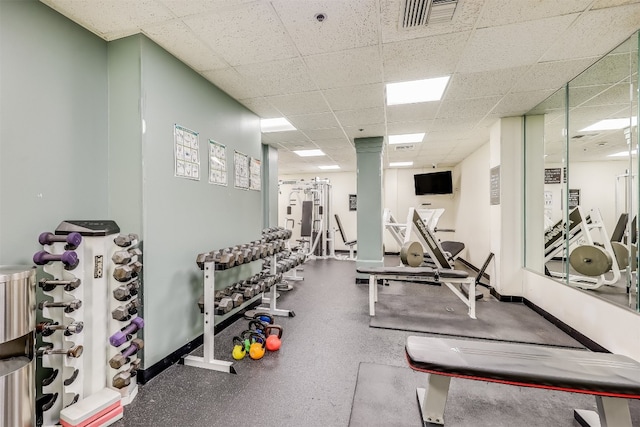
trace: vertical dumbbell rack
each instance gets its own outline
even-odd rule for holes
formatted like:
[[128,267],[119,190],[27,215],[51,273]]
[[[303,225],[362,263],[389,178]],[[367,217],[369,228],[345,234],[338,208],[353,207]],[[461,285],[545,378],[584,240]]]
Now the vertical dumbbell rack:
[[[110,368],[108,361],[119,351],[109,345],[109,335],[122,327],[121,323],[111,319],[111,312],[120,302],[111,297],[112,289],[122,284],[114,279],[114,271],[117,267],[111,261],[112,254],[121,248],[115,241],[131,246],[138,244],[136,235],[116,236],[121,231],[114,221],[63,221],[53,233],[42,233],[39,239],[45,250],[34,256],[34,262],[44,265],[44,271],[51,275],[53,279],[40,279],[39,284],[46,296],[51,297],[53,301],[41,301],[39,306],[42,310],[43,317],[50,320],[39,325],[43,344],[39,351],[42,356],[42,367],[51,369],[51,374],[43,383],[43,394],[50,397],[43,404],[42,422],[44,426],[58,425],[65,414],[65,410],[77,402],[85,400],[84,407],[91,409],[88,398],[110,388],[116,390],[110,394],[119,397],[119,411],[113,411],[109,421],[113,422],[122,416],[121,404],[128,404],[138,391],[135,376],[127,388],[117,389],[112,385],[112,378],[117,371]],[[72,411],[75,417],[79,415],[77,409]]]
[[[295,313],[291,310],[277,309],[277,283],[271,287],[270,291],[270,295],[268,299],[269,307],[266,311],[270,314],[275,316],[290,317],[294,317]],[[271,256],[270,269],[270,275],[277,276],[277,253],[275,253]],[[266,302],[266,298],[262,300]]]

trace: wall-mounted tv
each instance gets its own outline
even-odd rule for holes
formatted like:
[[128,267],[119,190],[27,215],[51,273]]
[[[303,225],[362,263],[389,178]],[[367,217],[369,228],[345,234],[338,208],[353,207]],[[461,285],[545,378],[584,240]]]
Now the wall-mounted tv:
[[414,175],[415,194],[418,195],[447,194],[453,194],[452,176],[451,171],[442,171],[438,172],[419,174]]

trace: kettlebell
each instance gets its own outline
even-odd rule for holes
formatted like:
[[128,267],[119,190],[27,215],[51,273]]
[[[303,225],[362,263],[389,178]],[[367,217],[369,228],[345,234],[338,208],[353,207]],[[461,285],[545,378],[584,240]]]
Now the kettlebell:
[[273,316],[267,313],[255,313],[253,317],[255,319],[268,324],[274,324],[274,321]]
[[266,336],[265,332],[268,325],[268,324],[256,319],[252,319],[254,320],[249,321],[248,328],[249,326],[249,330],[253,332],[261,335]]
[[249,352],[251,344],[252,344],[251,335],[253,335],[255,331],[248,330],[244,330],[241,335],[241,339],[243,340],[245,352]]
[[249,355],[252,359],[256,360],[260,359],[264,356],[265,352],[266,340],[261,336],[257,334],[253,334],[251,338],[256,340],[250,345]]
[[246,354],[245,344],[242,338],[238,336],[234,336],[233,338],[233,342],[234,346],[232,352],[232,357],[236,360],[240,360],[244,358]]
[[[269,325],[266,329],[266,349],[270,351],[278,351],[281,345],[281,340],[283,332],[283,328],[279,325]],[[277,335],[272,334],[272,331],[277,331]]]

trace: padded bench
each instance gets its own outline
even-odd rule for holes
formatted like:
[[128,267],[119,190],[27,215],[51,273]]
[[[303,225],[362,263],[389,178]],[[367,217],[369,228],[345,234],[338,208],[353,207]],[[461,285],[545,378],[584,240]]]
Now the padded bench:
[[[438,269],[427,267],[419,267],[398,266],[394,267],[359,267],[355,270],[359,273],[369,275],[369,306],[370,316],[375,316],[375,304],[378,300],[377,279],[388,280],[419,282],[427,282],[439,285],[444,284],[459,298],[469,307],[468,314],[472,319],[476,319],[475,307],[475,278],[469,277],[466,271]],[[462,284],[468,284],[469,290],[466,295],[453,285],[453,283]],[[470,299],[468,295],[474,296]]]
[[406,342],[406,356],[411,369],[428,374],[428,388],[417,388],[417,395],[424,426],[436,424],[444,426],[444,413],[451,377],[492,382],[525,387],[531,387],[595,395],[598,411],[574,410],[574,417],[582,426],[632,427],[627,399],[640,399],[640,363],[625,356],[607,353],[595,353],[590,351],[501,342],[451,339],[446,338],[409,336]]

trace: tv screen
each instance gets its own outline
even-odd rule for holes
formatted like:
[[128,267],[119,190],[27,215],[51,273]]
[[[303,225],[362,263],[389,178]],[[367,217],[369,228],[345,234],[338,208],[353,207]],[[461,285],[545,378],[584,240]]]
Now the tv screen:
[[444,171],[440,172],[437,172],[414,175],[415,194],[418,195],[443,194],[449,194],[453,193],[452,178],[451,171]]

